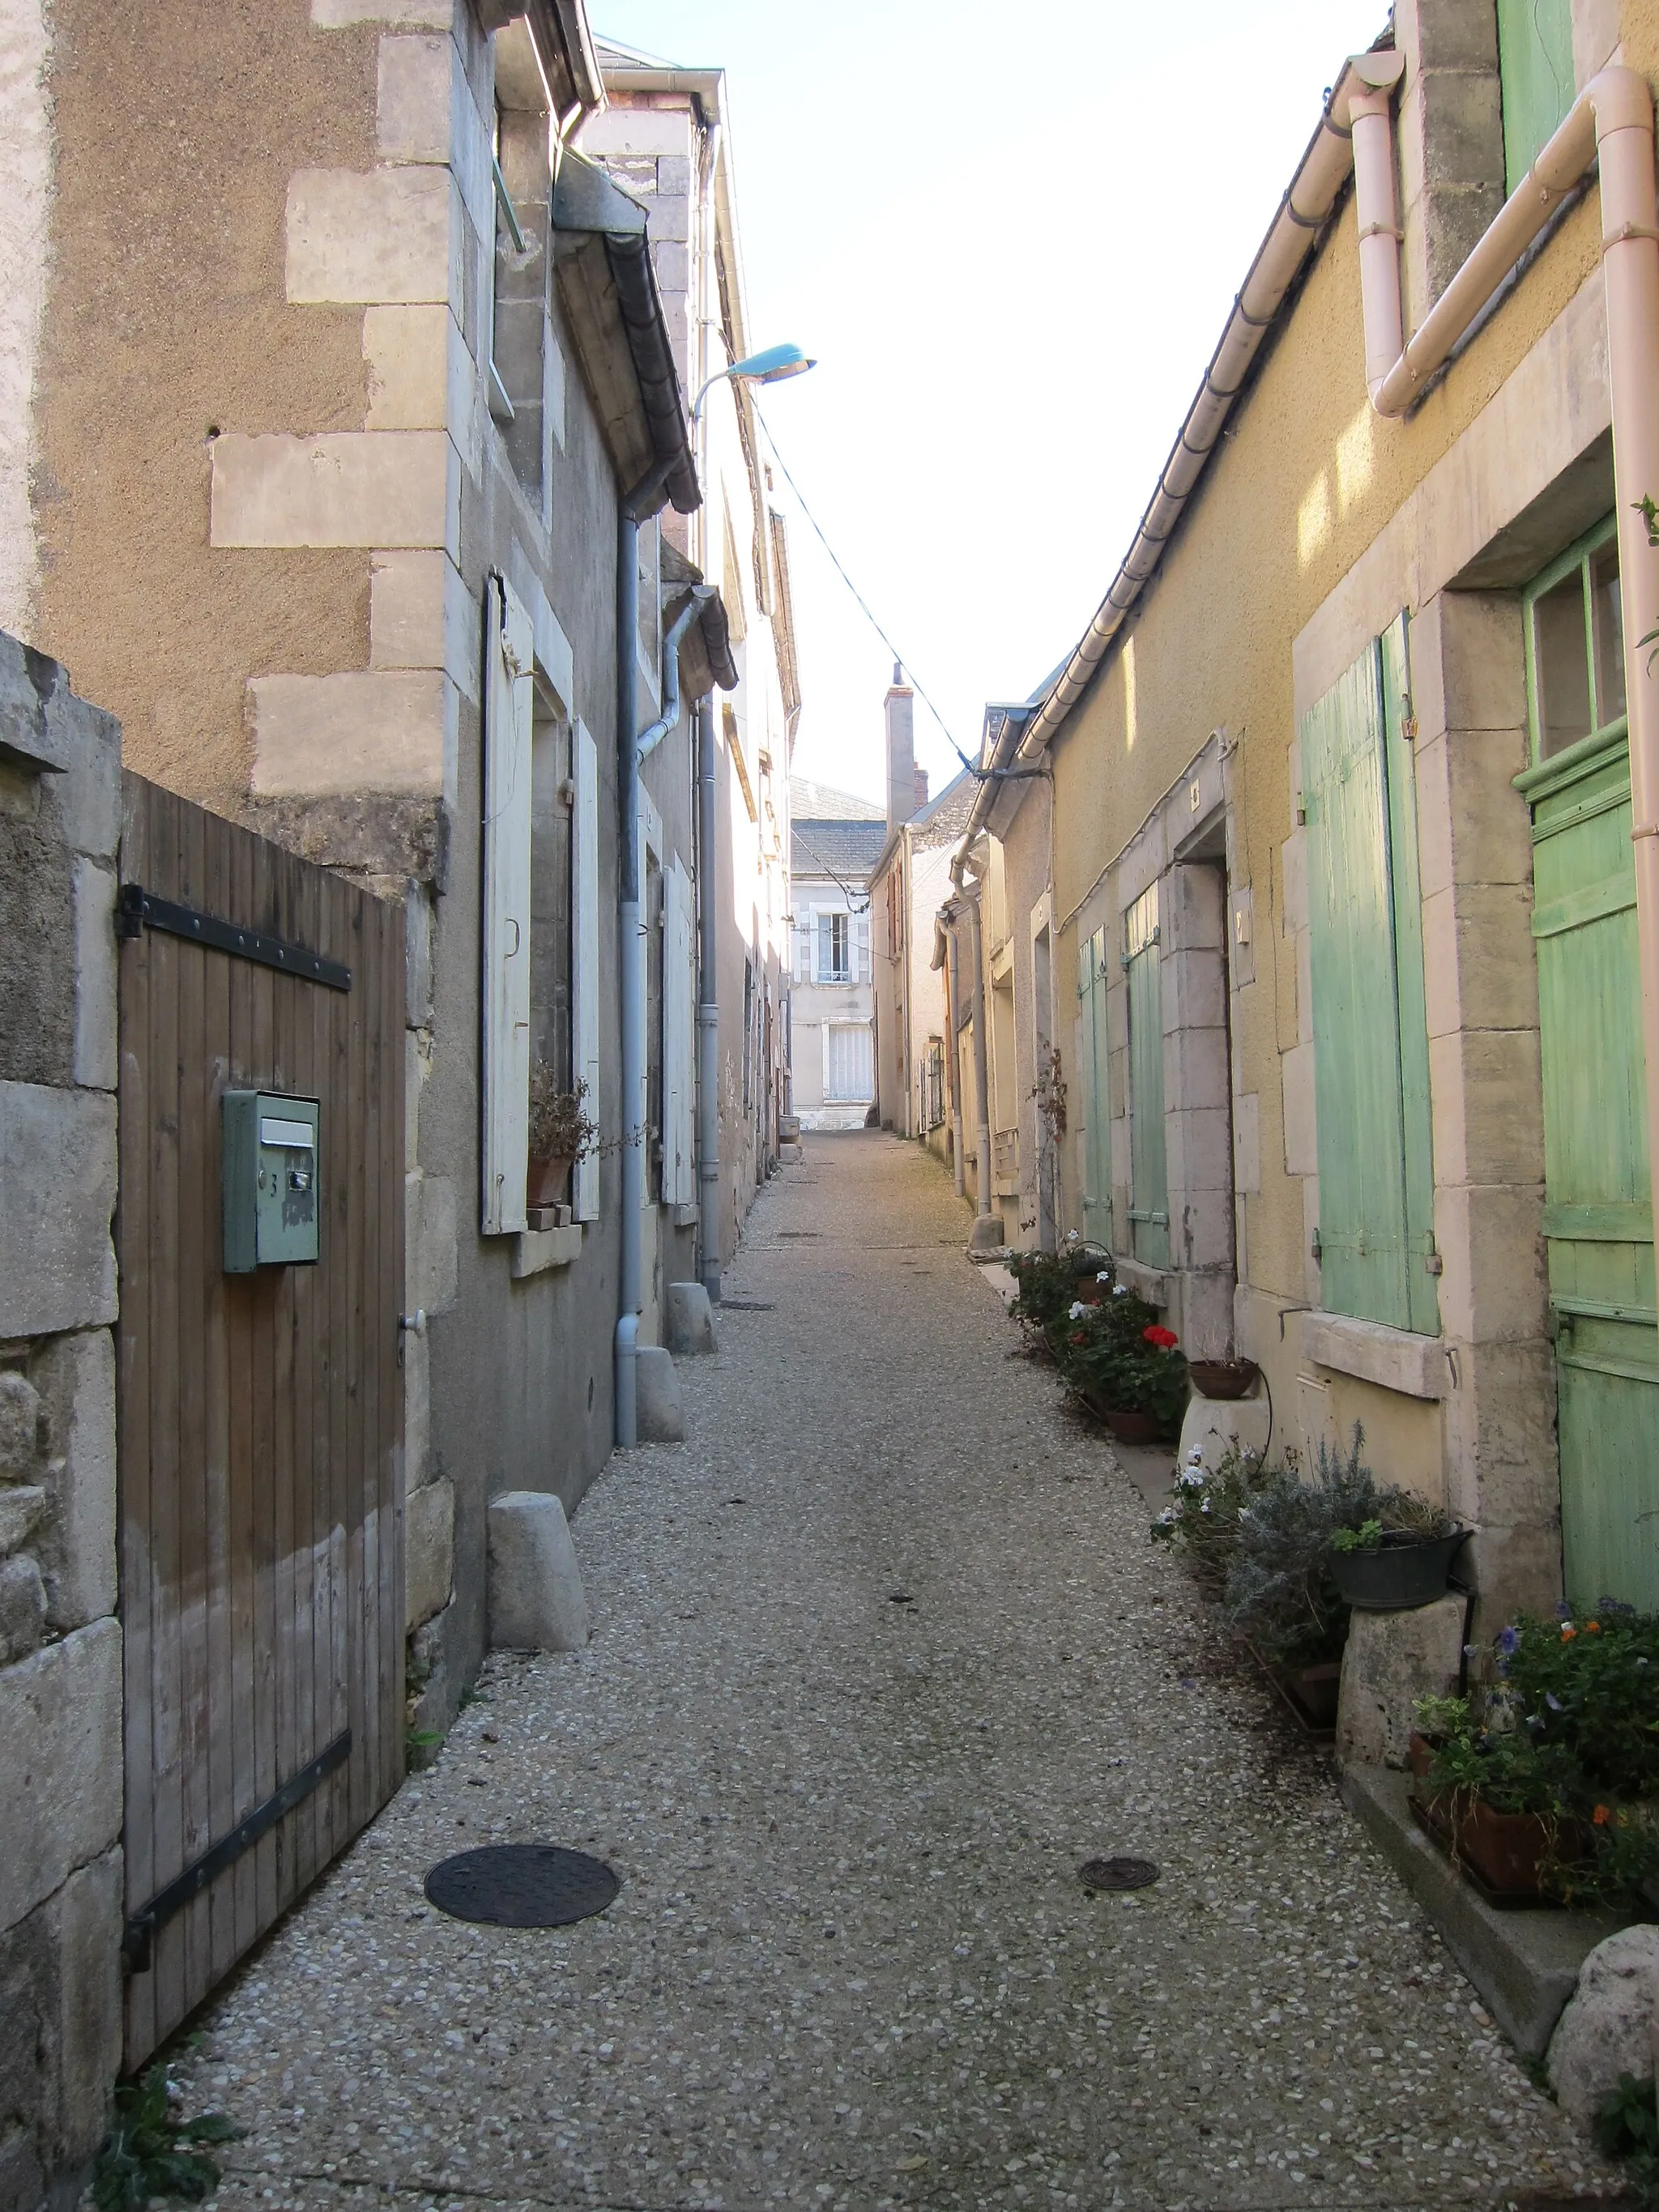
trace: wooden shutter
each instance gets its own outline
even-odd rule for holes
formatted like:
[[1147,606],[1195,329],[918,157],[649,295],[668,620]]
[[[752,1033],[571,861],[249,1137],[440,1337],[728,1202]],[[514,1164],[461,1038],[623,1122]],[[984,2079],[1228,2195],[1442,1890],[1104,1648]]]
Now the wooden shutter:
[[696,1167],[693,1154],[693,1043],[695,1033],[695,988],[690,882],[677,858],[664,874],[663,1012],[663,1197],[665,1203],[687,1206],[696,1198]]
[[1514,193],[1545,143],[1565,118],[1575,95],[1571,0],[1497,0],[1497,23],[1507,193]]
[[1129,1216],[1134,1257],[1148,1265],[1163,1268],[1170,1263],[1169,1212],[1164,1116],[1164,1040],[1158,885],[1154,884],[1129,909],[1125,918],[1126,981],[1128,996],[1131,1191]]
[[[586,1085],[583,1108],[591,1120],[602,1124],[600,1104],[599,1035],[599,768],[597,742],[580,721],[575,726],[573,757],[575,796],[573,819],[574,944],[573,1012],[574,1064],[578,1079]],[[599,1214],[599,1159],[592,1152],[576,1164],[574,1183],[575,1218],[580,1221],[597,1220]]]
[[531,994],[532,738],[533,635],[530,617],[503,579],[492,575],[489,586],[488,696],[484,738],[482,1230],[487,1236],[526,1228]]
[[1106,957],[1103,931],[1080,940],[1079,995],[1083,1030],[1081,1065],[1084,1085],[1084,1166],[1083,1227],[1085,1237],[1109,1249],[1115,1249],[1113,1236]]
[[1325,1309],[1426,1334],[1438,1333],[1437,1299],[1425,1262],[1431,1249],[1432,1175],[1413,762],[1403,733],[1405,645],[1403,623],[1370,647],[1303,720],[1300,732],[1307,840],[1322,1301]]

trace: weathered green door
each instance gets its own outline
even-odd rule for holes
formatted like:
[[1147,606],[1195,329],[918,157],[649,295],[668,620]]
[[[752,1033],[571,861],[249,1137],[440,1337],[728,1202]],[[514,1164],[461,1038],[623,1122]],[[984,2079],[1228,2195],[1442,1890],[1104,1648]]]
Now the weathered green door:
[[1169,1265],[1170,1248],[1164,1115],[1164,1033],[1157,884],[1152,884],[1128,910],[1125,919],[1125,962],[1128,1012],[1130,1153],[1132,1185],[1129,1216],[1133,1259],[1160,1269]]
[[1084,1152],[1085,1157],[1084,1236],[1105,1250],[1114,1250],[1111,1191],[1109,1043],[1106,991],[1107,979],[1103,931],[1080,941],[1079,994],[1082,1028],[1082,1054],[1085,1097]]
[[1659,1359],[1627,750],[1616,560],[1610,525],[1552,566],[1526,596],[1534,766],[1519,781],[1533,810],[1534,905],[1532,927],[1538,961],[1546,1174],[1545,1232],[1557,1351],[1563,1540],[1566,1594],[1576,1606],[1611,1596],[1659,1608]]

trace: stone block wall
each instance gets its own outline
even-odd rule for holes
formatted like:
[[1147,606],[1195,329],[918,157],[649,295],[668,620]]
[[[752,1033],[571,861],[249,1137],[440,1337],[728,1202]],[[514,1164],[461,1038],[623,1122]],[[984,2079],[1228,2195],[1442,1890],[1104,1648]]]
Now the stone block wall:
[[111,1230],[116,1189],[116,945],[113,925],[120,817],[120,732],[113,719],[73,696],[64,669],[0,633],[0,2212],[73,2203],[101,2138],[121,2052],[122,1640],[116,1610],[115,1261]]

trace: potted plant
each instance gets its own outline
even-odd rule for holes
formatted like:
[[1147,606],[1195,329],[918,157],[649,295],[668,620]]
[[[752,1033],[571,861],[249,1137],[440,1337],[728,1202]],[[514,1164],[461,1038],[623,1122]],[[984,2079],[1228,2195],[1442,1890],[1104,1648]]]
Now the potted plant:
[[1165,1543],[1184,1560],[1202,1589],[1213,1599],[1222,1595],[1237,1545],[1239,1516],[1255,1497],[1265,1478],[1259,1454],[1231,1443],[1212,1471],[1205,1467],[1200,1448],[1193,1447],[1171,1486],[1170,1502],[1153,1520],[1150,1532],[1152,1540]]
[[1557,1747],[1540,1746],[1531,1731],[1504,1711],[1476,1710],[1476,1701],[1466,1697],[1419,1699],[1409,1754],[1414,1778],[1413,1807],[1420,1821],[1492,1904],[1532,1904],[1560,1893],[1564,1878],[1583,1862],[1587,1847],[1583,1825],[1575,1815],[1576,1779],[1571,1759]]
[[1351,1607],[1370,1611],[1407,1609],[1426,1605],[1444,1595],[1452,1560],[1468,1534],[1442,1510],[1403,1491],[1390,1489],[1378,1492],[1378,1510],[1358,1524],[1333,1531],[1331,1570],[1336,1585]]
[[1152,1443],[1176,1431],[1188,1396],[1185,1363],[1176,1334],[1161,1323],[1156,1310],[1118,1283],[1098,1304],[1076,1299],[1070,1308],[1056,1356],[1068,1381],[1121,1442]]
[[1350,1608],[1333,1577],[1331,1540],[1337,1528],[1358,1525],[1377,1510],[1378,1485],[1359,1457],[1363,1436],[1357,1425],[1349,1454],[1340,1456],[1321,1439],[1314,1479],[1304,1483],[1294,1464],[1270,1472],[1238,1516],[1237,1543],[1226,1582],[1225,1613],[1306,1727],[1322,1735],[1334,1727]]
[[1188,1371],[1193,1384],[1200,1395],[1212,1401],[1232,1401],[1244,1398],[1257,1380],[1261,1370],[1255,1361],[1242,1358],[1223,1360],[1188,1359]]
[[583,1109],[588,1086],[580,1079],[573,1091],[562,1089],[548,1064],[538,1059],[532,1066],[529,1091],[529,1132],[526,1204],[532,1209],[554,1205],[563,1198],[573,1166],[587,1152],[598,1134],[597,1127]]
[[1422,1820],[1497,1900],[1597,1903],[1652,1911],[1659,1877],[1659,1617],[1606,1598],[1589,1613],[1562,1606],[1554,1620],[1524,1617],[1504,1628],[1487,1653],[1476,1655],[1475,1679],[1467,1700],[1440,1700],[1420,1708],[1413,1754]]

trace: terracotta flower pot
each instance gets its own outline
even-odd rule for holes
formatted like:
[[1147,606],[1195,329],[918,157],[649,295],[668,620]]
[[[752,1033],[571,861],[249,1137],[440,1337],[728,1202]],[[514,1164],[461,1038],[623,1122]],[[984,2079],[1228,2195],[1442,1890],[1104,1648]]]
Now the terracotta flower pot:
[[1409,1764],[1419,1787],[1414,1800],[1423,1823],[1493,1903],[1530,1904],[1548,1898],[1547,1877],[1552,1869],[1581,1863],[1590,1854],[1590,1839],[1581,1822],[1532,1813],[1507,1813],[1496,1810],[1480,1797],[1462,1791],[1428,1794],[1425,1785],[1434,1747],[1414,1731],[1409,1741]]
[[530,1159],[527,1174],[526,1206],[532,1208],[554,1205],[563,1200],[574,1161],[568,1157]]
[[1118,1440],[1128,1444],[1152,1444],[1160,1441],[1164,1428],[1157,1416],[1144,1410],[1103,1407],[1097,1408],[1111,1434]]
[[1196,1389],[1202,1396],[1212,1401],[1236,1401],[1243,1398],[1256,1382],[1261,1371],[1255,1362],[1241,1358],[1231,1360],[1189,1359],[1188,1372]]

